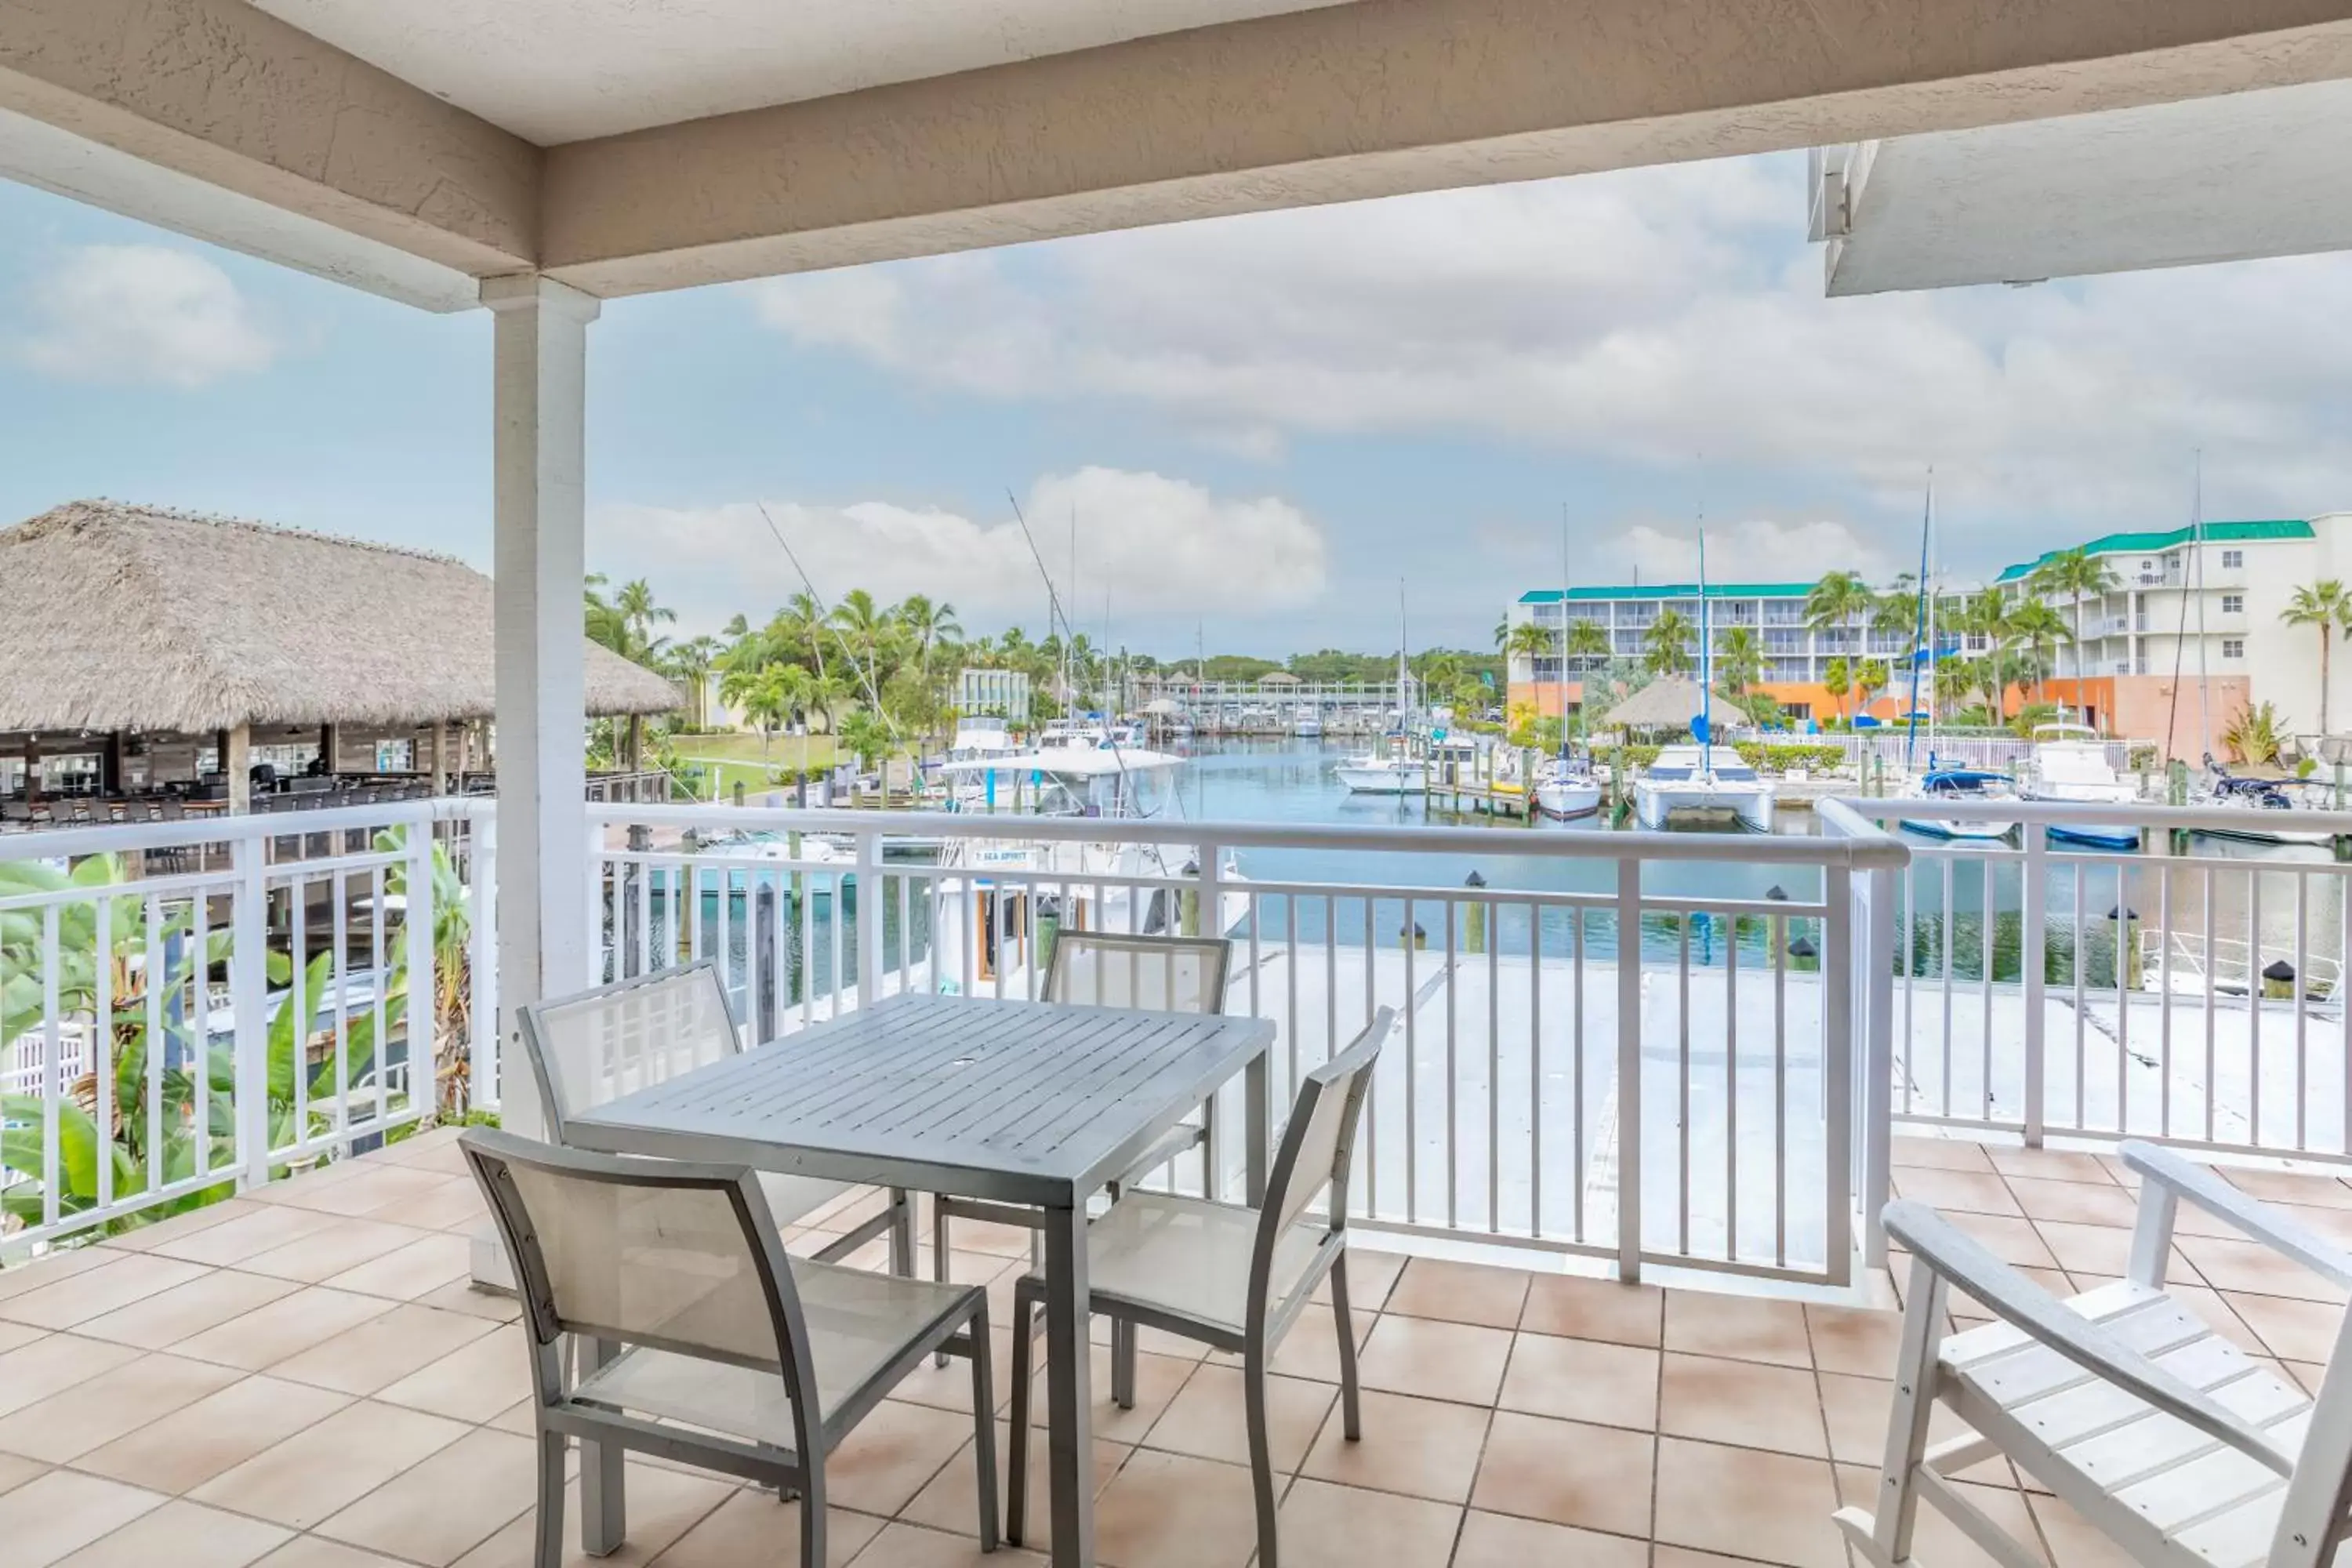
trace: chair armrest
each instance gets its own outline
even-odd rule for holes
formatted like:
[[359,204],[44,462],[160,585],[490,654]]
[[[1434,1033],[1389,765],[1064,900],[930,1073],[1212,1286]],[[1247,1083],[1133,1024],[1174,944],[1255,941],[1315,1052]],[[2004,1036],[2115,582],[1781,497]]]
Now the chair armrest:
[[2143,1355],[2104,1327],[2084,1317],[1996,1257],[1927,1205],[1913,1201],[1896,1201],[1884,1211],[1885,1228],[1925,1266],[2052,1351],[2158,1409],[2242,1452],[2283,1477],[2293,1475],[2295,1462],[2264,1436],[2209,1395]]
[[2190,1163],[2168,1151],[2136,1140],[2121,1143],[2117,1152],[2126,1165],[2143,1177],[2227,1222],[2249,1237],[2301,1264],[2340,1288],[2352,1289],[2352,1258],[2334,1243],[2270,1205],[2249,1197],[2206,1167]]

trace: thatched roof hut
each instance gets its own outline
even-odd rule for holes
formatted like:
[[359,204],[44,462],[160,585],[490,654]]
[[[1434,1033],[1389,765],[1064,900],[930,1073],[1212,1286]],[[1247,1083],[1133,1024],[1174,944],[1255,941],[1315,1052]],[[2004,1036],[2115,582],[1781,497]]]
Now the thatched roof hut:
[[[105,501],[76,501],[0,532],[0,605],[16,633],[0,668],[0,731],[216,731],[257,724],[407,724],[490,718],[494,709],[493,594],[490,579],[449,557],[252,523]],[[677,690],[653,673],[592,644],[585,676],[588,711],[599,715],[663,712],[681,705]]]
[[[1692,719],[1700,712],[1706,700],[1698,683],[1685,676],[1667,676],[1653,680],[1609,711],[1603,721],[1609,727],[1633,730],[1688,729]],[[1736,701],[1717,691],[1713,698],[1713,710],[1718,721],[1744,722],[1747,715]]]

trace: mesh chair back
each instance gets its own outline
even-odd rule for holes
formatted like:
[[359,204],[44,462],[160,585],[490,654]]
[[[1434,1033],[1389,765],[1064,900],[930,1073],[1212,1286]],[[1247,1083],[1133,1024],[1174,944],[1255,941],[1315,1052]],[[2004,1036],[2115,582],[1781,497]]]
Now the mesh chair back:
[[1045,1001],[1080,1005],[1222,1015],[1231,944],[1226,939],[1130,935],[1066,931],[1057,932],[1044,989]]
[[566,1119],[740,1051],[741,1043],[718,970],[707,960],[563,998],[525,1006],[518,1013],[521,1035],[557,1142],[566,1142]]
[[1375,1063],[1393,1024],[1394,1010],[1383,1007],[1346,1051],[1305,1076],[1269,1179],[1258,1244],[1260,1254],[1270,1257],[1273,1244],[1328,1187],[1332,1193],[1329,1213],[1334,1229],[1344,1225],[1348,1178],[1357,1128]]
[[775,1250],[773,1225],[755,1181],[746,1170],[610,1157],[559,1149],[488,1129],[471,1129],[459,1141],[514,1258],[532,1334],[542,1346],[565,1332],[660,1349],[774,1372],[783,1372],[799,1336],[798,1306],[788,1265]]

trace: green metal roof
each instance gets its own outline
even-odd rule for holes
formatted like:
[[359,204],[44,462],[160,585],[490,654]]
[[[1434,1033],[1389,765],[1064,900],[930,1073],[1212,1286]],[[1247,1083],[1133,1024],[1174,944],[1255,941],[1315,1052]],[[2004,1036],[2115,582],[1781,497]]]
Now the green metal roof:
[[[1522,595],[1519,603],[1527,605],[1558,603],[1564,597],[1577,601],[1638,599],[1696,598],[1700,593],[1697,584],[1685,584],[1634,586],[1575,586],[1563,591],[1559,589],[1529,591]],[[1709,584],[1706,596],[1711,599],[1774,598],[1803,598],[1811,592],[1812,584]]]
[[[2197,529],[2185,526],[2173,531],[2117,532],[2093,540],[2081,547],[2095,555],[2156,552],[2189,543],[2200,532],[2205,542],[2231,542],[2314,538],[2312,524],[2300,519],[2209,522]],[[2029,576],[2036,568],[2063,552],[2049,552],[2030,563],[2010,565],[1994,581],[2009,584]]]

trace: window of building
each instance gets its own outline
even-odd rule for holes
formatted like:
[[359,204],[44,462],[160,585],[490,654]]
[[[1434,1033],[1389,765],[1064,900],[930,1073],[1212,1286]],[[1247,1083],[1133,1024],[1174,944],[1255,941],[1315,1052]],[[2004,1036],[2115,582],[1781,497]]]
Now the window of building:
[[2221,602],[2221,612],[2225,615],[2239,615],[2244,613],[2244,595],[2241,594],[2223,594]]
[[2223,570],[2234,570],[2242,569],[2244,564],[2244,552],[2241,549],[2223,549],[2221,553],[2221,565]]
[[2224,638],[2221,645],[2221,652],[2223,658],[2232,660],[2242,659],[2244,656],[2245,643],[2243,638]]

